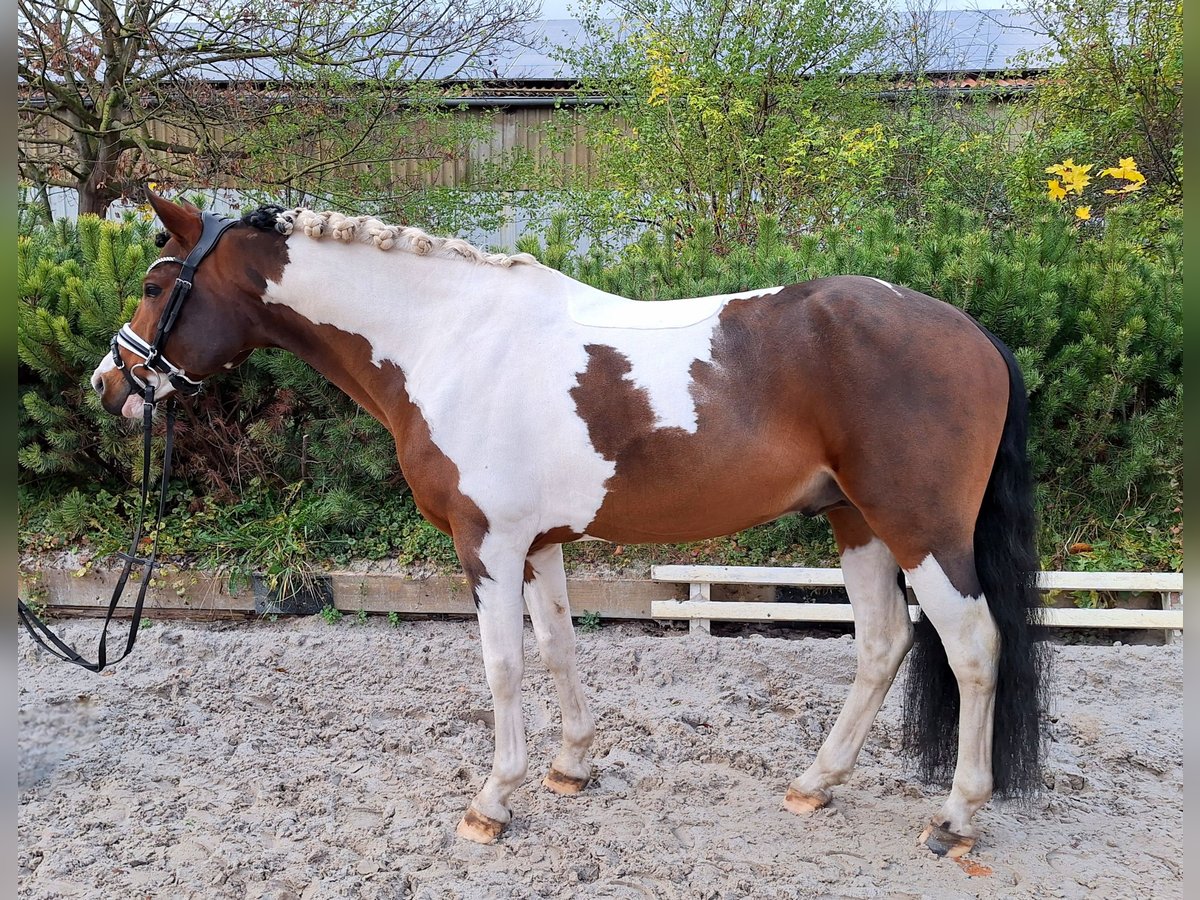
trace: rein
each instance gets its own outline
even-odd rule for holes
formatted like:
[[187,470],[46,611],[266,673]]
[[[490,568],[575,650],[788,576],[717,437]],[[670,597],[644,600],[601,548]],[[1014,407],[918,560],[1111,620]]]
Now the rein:
[[[143,474],[137,521],[128,551],[117,554],[125,563],[110,600],[99,640],[96,662],[87,660],[57,635],[18,597],[18,617],[34,641],[53,656],[96,673],[128,656],[135,644],[140,625],[146,593],[156,564],[157,546],[171,472],[177,402],[173,396],[167,400],[164,456],[151,552],[148,557],[140,557],[137,552],[142,539],[150,483],[153,419],[156,403],[154,382],[137,376],[134,370],[144,368],[165,375],[178,393],[189,397],[200,390],[203,382],[189,378],[184,371],[166,360],[161,351],[192,288],[195,271],[201,261],[211,253],[222,234],[237,222],[205,212],[201,237],[186,259],[167,257],[156,260],[147,271],[162,263],[175,262],[182,266],[160,320],[153,343],[147,345],[126,322],[113,338],[110,346],[115,364],[129,383],[133,391],[143,395]],[[107,661],[107,631],[135,564],[145,566],[133,609],[132,619],[124,651],[115,660]],[[127,367],[118,351],[121,346],[145,358],[142,362]]]

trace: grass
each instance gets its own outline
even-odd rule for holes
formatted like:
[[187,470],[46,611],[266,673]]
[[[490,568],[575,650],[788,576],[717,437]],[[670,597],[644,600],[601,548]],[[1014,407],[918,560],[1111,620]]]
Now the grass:
[[583,610],[581,615],[578,618],[578,627],[581,633],[591,633],[598,632],[601,627],[601,617],[599,611],[591,611]]

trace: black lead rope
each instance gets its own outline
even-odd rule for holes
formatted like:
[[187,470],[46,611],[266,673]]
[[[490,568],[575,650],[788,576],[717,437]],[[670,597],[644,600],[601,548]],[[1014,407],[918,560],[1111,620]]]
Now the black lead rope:
[[[202,233],[186,259],[162,258],[157,262],[177,262],[180,267],[172,292],[160,317],[153,343],[146,345],[127,322],[112,340],[110,347],[114,367],[121,371],[133,392],[144,391],[143,426],[143,476],[137,522],[129,551],[118,555],[126,561],[110,600],[99,642],[96,662],[89,662],[58,636],[18,597],[18,618],[36,642],[55,657],[98,673],[108,665],[106,641],[107,631],[135,564],[145,566],[133,611],[132,620],[124,652],[113,663],[122,661],[133,649],[139,628],[146,594],[156,563],[157,546],[171,471],[176,403],[174,394],[167,402],[165,444],[161,484],[150,557],[139,557],[138,551],[142,536],[149,490],[153,416],[156,401],[153,379],[136,377],[132,370],[141,367],[165,375],[178,394],[191,395],[200,389],[200,383],[165,361],[162,354],[168,337],[192,288],[196,269],[214,248],[223,233],[238,222],[207,213],[202,214]],[[145,358],[143,362],[127,367],[119,352],[120,345]]]
[[[126,561],[109,603],[100,638],[95,662],[88,661],[50,629],[23,601],[18,598],[18,617],[32,638],[44,649],[59,659],[76,664],[98,674],[108,665],[121,661],[133,650],[138,633],[146,594],[156,563],[157,546],[161,523],[165,510],[167,489],[171,473],[176,401],[173,396],[167,401],[164,455],[153,540],[149,557],[139,557],[138,550],[142,538],[150,481],[153,416],[155,405],[153,384],[146,383],[143,413],[143,474],[138,516],[129,551],[117,554]],[[135,565],[143,565],[142,579],[133,609],[131,625],[124,650],[118,658],[108,663],[106,639],[108,628]]]

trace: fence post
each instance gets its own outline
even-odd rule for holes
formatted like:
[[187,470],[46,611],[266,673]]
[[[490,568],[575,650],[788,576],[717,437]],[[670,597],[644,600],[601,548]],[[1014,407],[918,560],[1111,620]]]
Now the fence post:
[[[711,599],[711,583],[689,583],[688,601],[707,601]],[[711,634],[711,623],[710,619],[693,618],[689,620],[689,634],[701,634],[707,636]]]
[[[1163,610],[1182,610],[1182,592],[1169,592],[1161,592],[1161,605]],[[1169,644],[1174,643],[1182,638],[1182,631],[1175,629],[1166,629],[1164,632],[1164,643]]]

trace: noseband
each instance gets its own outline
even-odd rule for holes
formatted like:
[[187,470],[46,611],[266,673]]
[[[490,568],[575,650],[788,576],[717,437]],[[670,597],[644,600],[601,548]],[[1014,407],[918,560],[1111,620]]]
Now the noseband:
[[[234,219],[227,219],[205,212],[202,217],[203,227],[201,237],[186,258],[164,257],[158,259],[149,266],[147,274],[160,264],[173,262],[181,266],[170,295],[159,321],[154,339],[148,345],[133,329],[127,321],[112,338],[110,345],[114,365],[124,376],[133,391],[144,395],[148,404],[154,404],[154,389],[151,383],[136,374],[136,370],[143,368],[165,375],[176,391],[182,396],[192,396],[202,388],[202,382],[189,377],[183,369],[173,364],[163,356],[162,350],[175,324],[183,304],[191,292],[196,268],[212,251],[223,233],[238,222]],[[143,358],[143,361],[127,367],[119,351],[121,347]]]

